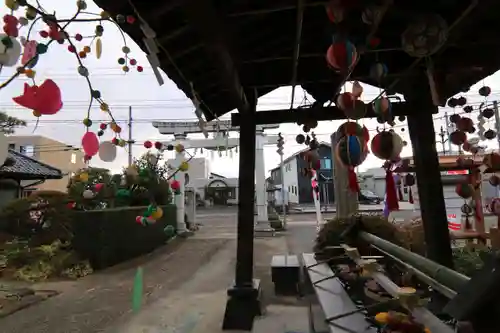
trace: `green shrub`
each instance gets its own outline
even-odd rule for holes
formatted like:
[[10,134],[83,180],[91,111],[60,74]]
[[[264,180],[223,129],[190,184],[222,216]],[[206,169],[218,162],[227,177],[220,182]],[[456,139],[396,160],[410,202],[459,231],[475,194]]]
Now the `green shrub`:
[[34,193],[28,197],[14,200],[2,208],[0,212],[1,228],[3,232],[29,240],[35,245],[44,244],[49,244],[59,239],[65,241],[70,240],[72,236],[71,224],[72,216],[72,211],[67,205],[68,200],[68,195],[62,192],[54,191],[40,191]]
[[8,277],[26,281],[37,281],[44,280],[51,277],[66,277],[77,278],[89,274],[91,271],[88,264],[81,260],[73,251],[69,250],[67,246],[59,241],[56,241],[51,244],[35,247],[29,246],[27,242],[15,239],[15,240],[5,243],[0,252],[0,260],[4,269],[12,273]]
[[367,256],[373,254],[373,250],[370,245],[356,239],[341,239],[341,235],[349,225],[350,226],[354,219],[360,218],[364,229],[366,231],[400,246],[403,246],[397,227],[386,219],[383,215],[356,215],[344,218],[334,218],[330,220],[322,227],[317,236],[314,248],[315,253],[321,253],[327,246],[338,246],[343,243],[346,243],[353,247],[357,247],[361,255]]
[[75,234],[73,241],[73,247],[81,256],[88,259],[94,269],[102,269],[152,251],[165,243],[172,236],[163,231],[169,225],[176,227],[176,218],[175,205],[162,206],[163,217],[151,225],[142,226],[136,222],[136,216],[141,216],[147,207],[128,207],[109,209],[75,212],[74,228]]

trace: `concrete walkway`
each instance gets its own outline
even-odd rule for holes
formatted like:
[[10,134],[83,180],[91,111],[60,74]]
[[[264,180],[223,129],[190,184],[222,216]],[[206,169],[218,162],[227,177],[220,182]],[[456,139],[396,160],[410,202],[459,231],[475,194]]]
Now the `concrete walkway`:
[[[164,333],[168,332],[189,333],[202,333],[221,332],[221,327],[227,296],[227,288],[231,285],[234,274],[236,247],[236,242],[233,238],[187,281],[170,294],[144,308],[141,312],[122,323],[105,331],[105,333]],[[264,301],[267,306],[267,314],[255,322],[254,332],[278,333],[291,332],[307,332],[307,309],[299,304],[296,299],[285,301],[281,300],[274,296],[270,273],[270,263],[272,255],[287,252],[285,237],[270,237],[255,240],[255,275],[260,278],[264,292]],[[235,226],[217,222],[217,219],[208,217],[204,223],[204,228],[193,239],[213,239],[219,234],[222,238],[235,233]]]
[[218,239],[203,240],[189,239],[182,242],[175,242],[160,249],[155,253],[82,279],[71,283],[57,283],[37,286],[44,289],[50,288],[58,289],[61,294],[48,300],[15,313],[0,320],[0,332],[19,333],[93,333],[102,332],[119,320],[131,316],[132,288],[136,268],[141,265],[144,270],[144,295],[145,306],[162,298],[174,291],[206,264],[216,252],[227,244],[228,240]]
[[[236,214],[222,218],[218,215],[203,217],[203,226],[194,236],[184,240],[178,240],[152,254],[74,282],[39,285],[42,289],[58,289],[60,295],[9,316],[0,320],[0,332],[19,333],[174,333],[201,333],[220,332],[227,298],[226,293],[234,277],[236,249]],[[255,239],[255,276],[261,279],[267,313],[255,323],[254,332],[278,333],[293,332],[307,332],[307,309],[298,298],[287,299],[274,296],[270,270],[271,255],[288,252],[284,235]],[[131,312],[132,285],[135,272],[138,265],[144,268],[144,305],[137,315]]]

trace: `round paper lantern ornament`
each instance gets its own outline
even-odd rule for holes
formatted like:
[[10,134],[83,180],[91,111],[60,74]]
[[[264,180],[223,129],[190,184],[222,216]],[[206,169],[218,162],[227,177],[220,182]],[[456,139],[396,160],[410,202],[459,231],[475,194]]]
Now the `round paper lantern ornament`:
[[117,153],[117,146],[112,143],[108,141],[104,142],[102,142],[99,146],[99,148],[98,155],[101,160],[105,162],[111,162],[115,160]]
[[374,112],[379,119],[383,120],[383,122],[390,121],[392,118],[391,108],[391,104],[388,98],[384,97],[379,97],[373,101],[372,106]]
[[156,207],[152,212],[150,216],[155,220],[159,220],[163,215],[163,211],[161,207]]
[[355,122],[349,121],[348,121],[339,126],[337,130],[338,135],[341,137],[348,135],[351,135],[358,136],[364,140],[365,144],[369,141],[370,137],[368,129],[364,126],[362,126]]
[[388,72],[387,66],[384,64],[379,62],[374,64],[373,64],[371,68],[370,69],[370,76],[374,81],[378,82],[385,78]]
[[383,131],[375,135],[371,143],[371,151],[378,159],[393,161],[398,158],[403,148],[403,141],[399,135],[394,132],[390,131]]
[[351,110],[354,106],[355,98],[353,94],[349,92],[340,93],[337,99],[337,105],[342,111],[346,112],[346,110]]
[[16,65],[21,55],[22,51],[22,47],[20,43],[16,38],[7,36],[7,34],[0,34],[0,39],[3,43],[0,43],[0,65],[8,67],[11,67]]
[[361,119],[365,117],[367,112],[367,107],[366,105],[363,101],[359,100],[355,100],[353,106],[349,109],[343,110],[346,117],[346,118],[350,119],[357,120]]
[[365,146],[361,138],[353,135],[347,135],[339,140],[336,149],[336,157],[344,166],[349,167],[356,167],[360,165],[363,161]]
[[461,198],[468,199],[472,197],[474,193],[474,189],[472,185],[468,183],[464,182],[457,184],[456,188],[455,190],[457,195],[461,197]]
[[350,42],[346,40],[340,39],[335,38],[333,42],[328,49],[326,55],[326,59],[329,66],[335,70],[342,71],[347,71],[353,68],[357,60],[358,55],[355,46]]
[[84,199],[92,199],[94,196],[94,192],[92,190],[86,189],[88,190],[83,191],[82,195]]
[[500,198],[494,198],[491,202],[489,206],[490,210],[494,215],[499,216],[500,216]]
[[402,35],[402,40],[403,50],[411,56],[420,58],[429,56],[435,53],[446,42],[448,34],[448,27],[446,21],[440,16],[436,14],[428,14],[430,15],[423,16],[415,22],[409,25]]
[[86,155],[90,156],[94,156],[98,153],[99,149],[99,140],[97,136],[94,132],[87,132],[83,135],[82,140],[82,148]]
[[467,136],[465,132],[458,130],[456,130],[450,134],[449,140],[455,145],[457,145],[459,146],[465,143],[467,139]]
[[175,194],[179,194],[180,190],[180,182],[176,180],[173,180],[170,184],[171,189],[173,190]]
[[8,148],[9,144],[7,138],[4,134],[0,132],[0,166],[4,165],[7,159],[8,155]]

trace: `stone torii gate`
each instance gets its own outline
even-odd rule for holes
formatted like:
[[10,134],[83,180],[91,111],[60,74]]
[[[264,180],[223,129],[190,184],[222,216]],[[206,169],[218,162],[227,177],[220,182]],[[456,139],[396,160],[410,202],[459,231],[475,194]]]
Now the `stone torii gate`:
[[[239,126],[232,126],[230,120],[224,120],[211,122],[204,125],[203,129],[199,127],[199,122],[153,122],[153,127],[157,128],[160,134],[175,136],[173,141],[161,142],[165,145],[173,144],[171,145],[181,144],[187,149],[199,149],[203,148],[207,149],[221,147],[234,147],[239,146],[239,138],[228,138],[227,133],[233,131],[239,131]],[[264,155],[263,146],[271,144],[276,144],[278,140],[278,135],[266,135],[263,130],[270,129],[276,129],[280,125],[259,125],[256,130],[256,158],[255,165],[257,220],[258,224],[263,226],[269,229],[268,220],[265,179],[265,172]],[[180,195],[176,196],[177,217],[177,221],[184,221],[185,206],[184,202],[185,180],[185,172],[178,172],[179,177],[175,178],[180,182]],[[204,133],[207,139],[188,139],[187,136],[196,133]],[[176,153],[176,164],[180,164],[182,161],[186,160],[184,152]],[[183,232],[186,227],[185,223],[179,223],[180,227],[179,232]],[[215,133],[213,138],[208,138],[208,132]]]

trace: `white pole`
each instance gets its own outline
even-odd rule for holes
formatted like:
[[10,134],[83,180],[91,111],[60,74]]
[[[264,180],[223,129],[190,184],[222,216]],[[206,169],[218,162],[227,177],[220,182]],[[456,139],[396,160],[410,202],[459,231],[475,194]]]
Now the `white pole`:
[[257,131],[256,136],[256,150],[255,171],[256,193],[257,215],[257,223],[268,223],[267,203],[266,196],[265,175],[264,152],[263,148],[265,139],[263,131]]
[[[179,170],[176,174],[174,178],[178,181],[180,186],[179,190],[179,194],[175,195],[174,201],[176,206],[177,228],[177,232],[180,234],[188,232],[185,219],[185,173]],[[176,151],[175,166],[173,167],[178,168],[185,159],[185,151],[179,152]],[[186,139],[184,135],[176,135],[174,139],[179,140]]]
[[286,197],[285,188],[284,174],[285,172],[284,163],[283,152],[281,152],[280,155],[280,163],[281,183],[281,192],[282,202],[283,222],[283,228],[287,230],[286,210],[286,206],[285,195]]

